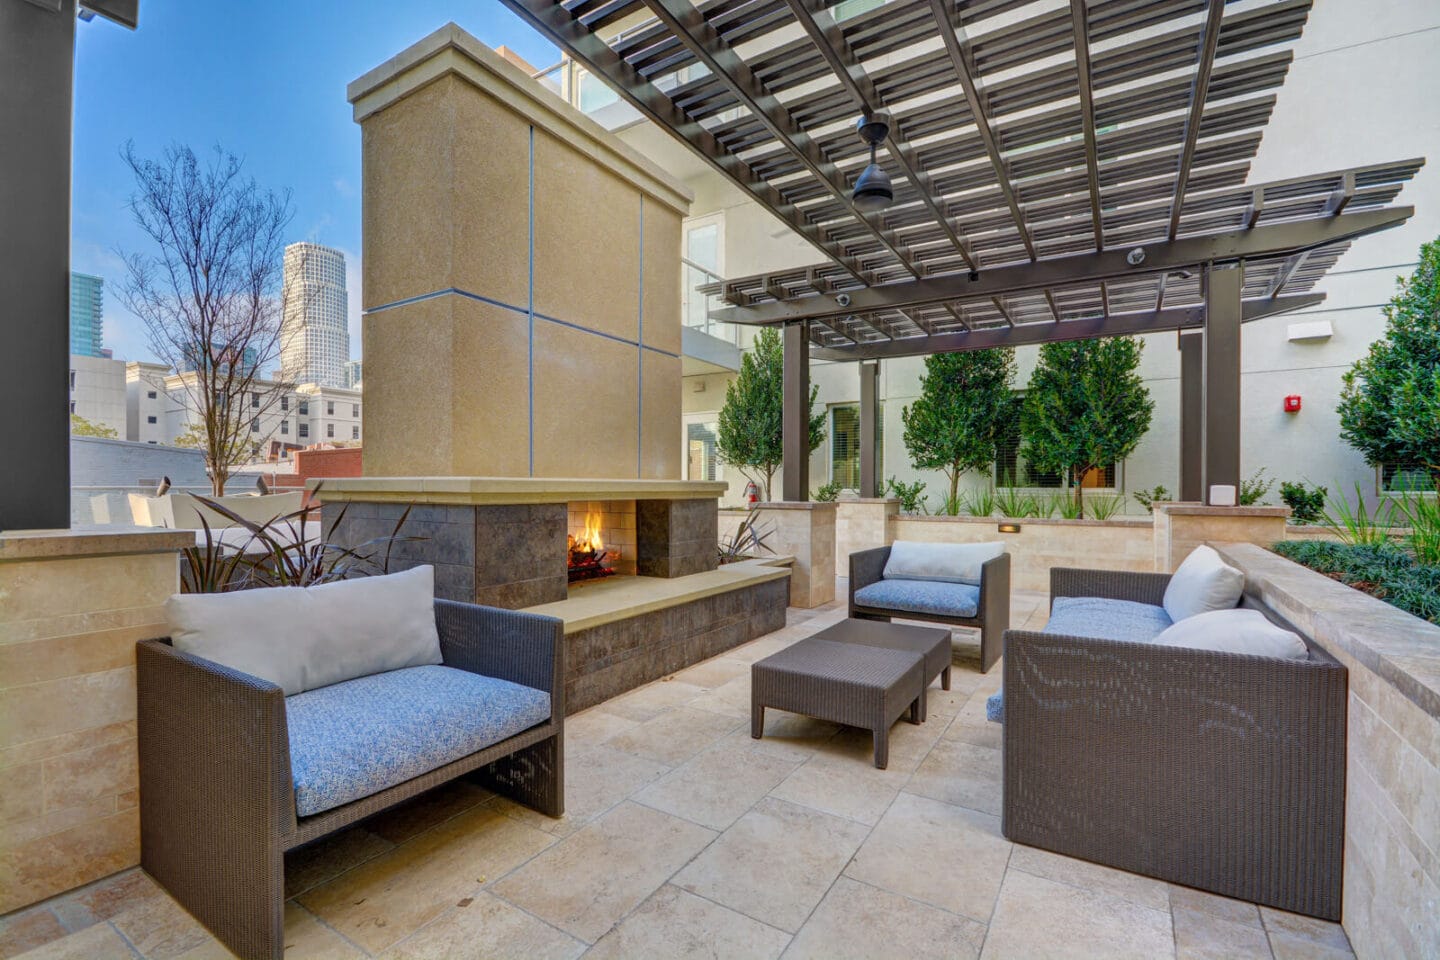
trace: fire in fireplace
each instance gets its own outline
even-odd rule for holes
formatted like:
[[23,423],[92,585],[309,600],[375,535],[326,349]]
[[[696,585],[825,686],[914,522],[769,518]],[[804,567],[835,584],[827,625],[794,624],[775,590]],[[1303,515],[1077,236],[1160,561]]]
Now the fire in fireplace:
[[601,514],[591,511],[586,514],[584,529],[580,534],[567,535],[567,570],[569,582],[587,581],[614,575],[613,559],[604,547],[601,532]]

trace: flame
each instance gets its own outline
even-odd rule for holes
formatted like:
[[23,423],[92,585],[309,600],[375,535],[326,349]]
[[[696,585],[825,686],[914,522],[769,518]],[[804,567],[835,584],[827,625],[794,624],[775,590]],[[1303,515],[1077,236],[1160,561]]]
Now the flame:
[[599,553],[604,548],[601,536],[601,514],[592,511],[586,513],[584,533],[574,539],[574,550]]

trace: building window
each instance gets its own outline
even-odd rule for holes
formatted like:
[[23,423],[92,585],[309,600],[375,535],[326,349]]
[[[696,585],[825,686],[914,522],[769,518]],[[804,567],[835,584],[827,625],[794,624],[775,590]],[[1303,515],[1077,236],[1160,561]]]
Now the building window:
[[[844,489],[860,489],[860,409],[858,404],[833,405],[830,409],[830,480]],[[877,480],[883,476],[883,416],[877,416],[876,429],[876,470]]]
[[360,415],[360,407],[358,403],[352,405],[352,416],[358,418]]
[[333,416],[335,412],[335,406],[333,401],[326,401],[326,412],[327,416]]
[[258,392],[251,391],[251,408],[260,408],[260,397]]
[[326,425],[326,436],[330,438],[334,437],[334,423],[330,423]]
[[[1021,453],[1021,440],[1018,416],[1005,423],[1001,438],[997,443],[994,467],[994,482],[997,487],[1059,489],[1066,487],[1064,473],[1043,471],[1029,464]],[[1117,485],[1117,468],[1114,463],[1090,470],[1080,485],[1085,488],[1114,489]]]
[[250,424],[250,431],[253,433],[259,433],[259,417],[253,417]]
[[157,424],[157,417],[152,415],[153,416],[147,416],[147,424]]
[[1435,491],[1435,481],[1426,466],[1417,462],[1383,463],[1379,469],[1379,488],[1377,492],[1384,493],[1400,493],[1411,492],[1426,493]]
[[297,433],[299,437],[304,438],[309,436],[309,424],[301,422],[297,426]]
[[352,426],[352,439],[357,441],[360,437],[360,429],[358,425],[356,426]]
[[280,402],[280,406],[282,411],[289,411],[289,396],[282,396]]
[[298,411],[300,415],[308,415],[309,406],[307,400],[301,400],[299,403],[299,407]]
[[157,392],[152,390],[147,392],[147,398],[152,400],[157,399]]
[[69,372],[69,388],[72,393],[75,390],[76,382],[76,371],[72,369]]
[[694,481],[713,481],[717,479],[717,423],[692,423],[687,425],[687,479]]
[[73,400],[69,404],[69,411],[72,415],[76,413],[76,404]]
[[288,420],[282,420],[280,423],[280,433],[283,435],[289,435],[289,424]]

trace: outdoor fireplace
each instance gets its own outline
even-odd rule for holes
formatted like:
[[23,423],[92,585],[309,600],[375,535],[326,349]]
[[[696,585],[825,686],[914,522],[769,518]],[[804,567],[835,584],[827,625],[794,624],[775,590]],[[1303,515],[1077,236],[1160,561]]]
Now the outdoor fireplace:
[[635,501],[580,501],[567,504],[567,533],[566,542],[567,582],[574,584],[605,578],[619,574],[632,575],[636,574]]

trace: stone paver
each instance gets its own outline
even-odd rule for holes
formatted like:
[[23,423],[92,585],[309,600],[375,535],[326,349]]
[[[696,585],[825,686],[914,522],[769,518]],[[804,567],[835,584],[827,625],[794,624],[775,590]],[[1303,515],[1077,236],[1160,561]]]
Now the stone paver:
[[[897,724],[892,733],[890,770],[872,768],[869,733],[771,710],[762,741],[749,738],[750,664],[845,617],[842,602],[812,611],[790,610],[786,628],[567,719],[567,816],[551,819],[466,782],[450,785],[287,858],[286,955],[291,960],[358,960],[362,958],[686,958],[1009,957],[1298,958],[1350,960],[1353,956],[1341,927],[1011,844],[999,834],[1001,729],[984,721],[984,699],[1001,685],[1000,668],[979,675],[974,631],[955,630],[953,690],[931,689],[926,725]],[[230,955],[142,872],[134,869],[0,920],[0,954],[35,960],[222,960]],[[1012,624],[1042,627],[1048,610],[1044,595],[1015,593]]]

